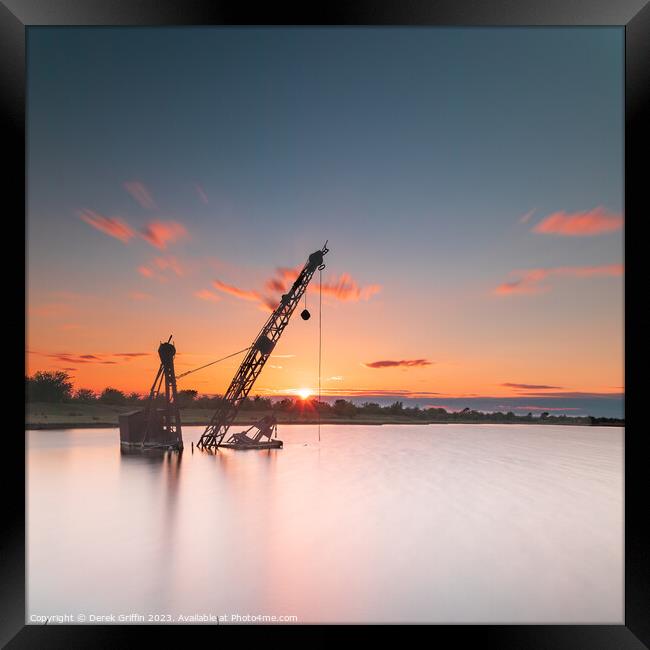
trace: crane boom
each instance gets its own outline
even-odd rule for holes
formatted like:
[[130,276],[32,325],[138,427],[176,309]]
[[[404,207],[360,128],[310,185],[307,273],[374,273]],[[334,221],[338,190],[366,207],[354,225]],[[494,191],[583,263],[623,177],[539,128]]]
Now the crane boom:
[[200,448],[218,448],[231,425],[234,421],[242,403],[248,395],[305,291],[315,271],[324,269],[323,257],[328,252],[327,241],[322,249],[312,253],[288,292],[282,296],[279,304],[269,318],[252,344],[224,396],[222,403],[215,413],[198,442]]

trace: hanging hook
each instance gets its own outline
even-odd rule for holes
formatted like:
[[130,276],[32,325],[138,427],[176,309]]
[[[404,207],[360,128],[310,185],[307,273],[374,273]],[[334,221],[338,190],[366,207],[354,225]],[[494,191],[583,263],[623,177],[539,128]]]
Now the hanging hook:
[[304,308],[300,315],[302,319],[306,321],[310,318],[311,314],[307,308],[307,293],[306,288],[303,295],[304,297]]

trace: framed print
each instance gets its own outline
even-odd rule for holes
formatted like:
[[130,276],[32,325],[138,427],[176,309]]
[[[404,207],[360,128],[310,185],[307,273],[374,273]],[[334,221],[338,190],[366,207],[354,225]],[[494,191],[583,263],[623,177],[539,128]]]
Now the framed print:
[[639,318],[635,315],[637,267],[647,100],[649,8],[645,2],[506,3],[379,3],[246,13],[231,3],[38,2],[2,0],[0,10],[7,194],[13,199],[8,221],[25,214],[25,291],[7,282],[25,312],[23,339],[8,350],[22,359],[25,381],[24,439],[7,432],[6,535],[3,540],[3,644],[10,648],[128,644],[131,635],[213,628],[418,625],[437,638],[521,648],[643,648],[649,643],[647,535],[643,533],[647,441],[638,416]]

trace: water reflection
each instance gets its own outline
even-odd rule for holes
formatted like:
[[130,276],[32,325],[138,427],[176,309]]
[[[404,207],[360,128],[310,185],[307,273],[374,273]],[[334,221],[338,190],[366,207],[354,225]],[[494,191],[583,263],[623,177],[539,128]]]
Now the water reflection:
[[164,461],[169,456],[173,455],[182,456],[183,450],[170,450],[162,448],[146,448],[142,449],[136,448],[128,448],[120,446],[120,454],[123,459],[138,460],[155,462]]
[[323,428],[321,444],[314,442],[314,427],[284,427],[284,449],[189,453],[202,431],[200,427],[184,429],[185,451],[122,451],[115,430],[29,432],[28,441],[28,611],[35,614],[65,611],[105,613],[128,612],[298,615],[301,622],[477,622],[616,623],[622,620],[622,459],[622,430],[596,427],[446,426]]

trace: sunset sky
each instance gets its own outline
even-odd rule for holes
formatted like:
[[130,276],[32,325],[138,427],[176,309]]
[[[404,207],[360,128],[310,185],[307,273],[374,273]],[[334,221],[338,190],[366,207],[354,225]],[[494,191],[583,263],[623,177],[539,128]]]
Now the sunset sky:
[[[555,399],[621,395],[623,391],[623,30],[618,28],[439,29],[28,28],[28,371],[66,369],[79,387],[147,392],[158,365],[157,345],[173,333],[179,373],[250,345],[293,273],[329,239],[323,282],[323,395],[412,397],[421,405],[451,405],[458,398],[512,398],[519,409],[552,407]],[[314,317],[306,323],[295,314],[252,392],[279,396],[318,386],[318,278],[316,274],[306,303]],[[207,393],[223,393],[242,358],[234,358],[179,381],[179,386]]]

